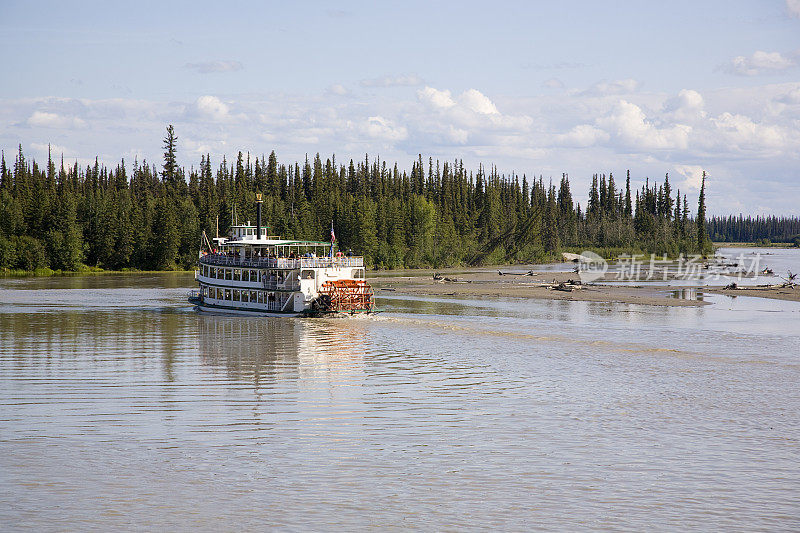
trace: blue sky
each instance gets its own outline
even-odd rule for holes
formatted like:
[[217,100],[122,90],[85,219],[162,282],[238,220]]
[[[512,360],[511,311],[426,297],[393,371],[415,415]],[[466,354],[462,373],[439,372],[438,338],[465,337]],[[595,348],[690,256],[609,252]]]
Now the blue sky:
[[442,159],[462,158],[468,166],[495,164],[501,172],[559,177],[567,171],[582,202],[593,172],[631,173],[636,183],[668,173],[674,185],[695,197],[700,171],[708,171],[710,212],[797,214],[800,201],[800,0],[729,2],[477,2],[218,3],[6,2],[0,3],[0,47],[4,63],[0,97],[0,145],[10,160],[18,143],[37,160],[46,156],[48,143],[69,161],[87,162],[97,156],[110,165],[136,158],[159,162],[165,126],[174,123],[179,139],[179,161],[188,167],[199,163],[201,154],[210,153],[215,164],[241,150],[259,155],[275,149],[281,161],[290,162],[318,152],[324,157],[335,153],[339,161],[362,159],[365,153],[408,167],[418,153]]

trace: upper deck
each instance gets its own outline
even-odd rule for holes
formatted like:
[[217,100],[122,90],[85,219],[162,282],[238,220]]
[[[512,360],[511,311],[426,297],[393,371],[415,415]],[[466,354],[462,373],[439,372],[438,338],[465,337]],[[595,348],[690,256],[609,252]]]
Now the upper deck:
[[239,254],[211,253],[200,257],[200,263],[218,266],[236,266],[248,268],[268,268],[286,270],[294,270],[304,268],[341,268],[364,267],[363,257],[300,257],[296,258],[274,257],[259,257],[249,256],[243,257]]

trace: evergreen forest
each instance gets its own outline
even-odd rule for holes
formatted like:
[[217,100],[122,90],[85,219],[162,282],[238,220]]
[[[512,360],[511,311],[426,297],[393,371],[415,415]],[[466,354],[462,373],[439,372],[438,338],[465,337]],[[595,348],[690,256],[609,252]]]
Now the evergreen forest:
[[[329,240],[332,222],[340,249],[363,255],[368,265],[377,268],[421,267],[536,262],[556,258],[559,252],[592,249],[608,257],[622,253],[690,254],[711,251],[705,218],[705,186],[693,215],[684,194],[673,190],[667,175],[661,183],[649,180],[640,188],[631,190],[630,171],[619,183],[611,173],[594,175],[585,209],[573,200],[569,178],[563,174],[556,184],[549,178],[498,174],[496,167],[467,169],[459,159],[444,162],[420,156],[406,169],[366,155],[363,160],[339,162],[334,155],[323,160],[320,155],[289,164],[279,162],[274,151],[259,158],[240,151],[234,161],[212,162],[210,156],[202,156],[198,166],[187,170],[177,164],[177,136],[171,125],[164,139],[164,155],[159,165],[136,161],[107,167],[97,160],[84,168],[49,157],[44,165],[26,158],[20,145],[12,163],[0,158],[0,268],[8,271],[108,269],[168,270],[194,268],[203,230],[210,236],[225,234],[234,217],[255,224],[255,193],[264,193],[264,222],[270,226],[269,234],[308,240]],[[723,226],[711,219],[715,237]]]
[[745,217],[741,215],[724,217],[712,216],[708,222],[708,231],[711,238],[716,242],[741,242],[762,244],[781,243],[791,243],[800,248],[800,218],[796,217],[758,216],[754,217],[750,216]]

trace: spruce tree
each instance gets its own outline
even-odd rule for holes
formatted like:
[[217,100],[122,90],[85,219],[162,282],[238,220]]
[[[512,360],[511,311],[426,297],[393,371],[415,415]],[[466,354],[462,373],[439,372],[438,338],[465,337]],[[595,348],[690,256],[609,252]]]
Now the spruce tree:
[[174,187],[177,183],[178,179],[178,170],[176,157],[177,141],[178,139],[174,132],[174,128],[171,124],[166,128],[167,134],[163,141],[164,154],[163,177],[164,182]]
[[701,254],[705,255],[708,245],[707,229],[705,219],[706,208],[705,203],[705,186],[706,174],[703,170],[701,185],[701,188],[698,203],[698,210],[696,219],[697,233],[697,245]]
[[632,217],[632,202],[630,184],[630,169],[627,172],[626,182],[625,205],[624,212],[625,216],[629,221]]

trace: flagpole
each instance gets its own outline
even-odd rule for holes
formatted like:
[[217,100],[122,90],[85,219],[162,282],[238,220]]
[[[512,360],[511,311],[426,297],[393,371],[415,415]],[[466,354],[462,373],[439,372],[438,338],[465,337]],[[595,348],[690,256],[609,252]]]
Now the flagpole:
[[335,240],[335,236],[333,224],[333,221],[331,221],[331,243],[330,247],[329,256],[331,258],[333,258],[333,249]]

